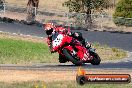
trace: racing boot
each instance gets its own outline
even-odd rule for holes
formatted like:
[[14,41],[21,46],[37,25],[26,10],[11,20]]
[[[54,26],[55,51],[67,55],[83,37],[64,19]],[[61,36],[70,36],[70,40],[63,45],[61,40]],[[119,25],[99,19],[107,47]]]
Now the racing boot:
[[87,43],[86,41],[85,46],[87,49],[91,48],[91,45],[88,41]]

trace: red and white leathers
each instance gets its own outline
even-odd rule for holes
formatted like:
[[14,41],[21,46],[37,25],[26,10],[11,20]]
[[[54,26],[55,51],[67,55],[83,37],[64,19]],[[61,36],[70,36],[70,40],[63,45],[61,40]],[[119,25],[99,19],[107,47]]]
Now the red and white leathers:
[[[51,53],[55,51],[52,49],[52,36],[56,33],[68,35],[71,33],[70,30],[70,28],[67,29],[61,26],[55,27],[52,23],[48,23],[44,25],[46,26],[44,27],[46,32],[48,36],[47,39],[47,43],[50,49]],[[71,36],[72,40],[70,41],[69,41],[73,47],[76,45],[81,46],[81,43],[77,42],[78,41]],[[78,44],[77,45],[77,43],[78,43]],[[84,54],[84,56],[85,56],[85,55]]]
[[68,30],[65,28],[61,26],[55,27],[56,26],[51,23],[46,23],[48,24],[45,24],[44,28],[46,32],[47,36],[48,34],[47,41],[47,42],[51,52],[53,52],[52,47],[52,35],[57,32],[57,33],[66,34],[68,33],[69,29]]

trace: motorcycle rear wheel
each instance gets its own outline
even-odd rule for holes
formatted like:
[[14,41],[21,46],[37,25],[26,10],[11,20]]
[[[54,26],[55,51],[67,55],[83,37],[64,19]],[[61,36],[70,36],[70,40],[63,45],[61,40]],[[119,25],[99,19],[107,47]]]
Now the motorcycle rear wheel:
[[67,59],[77,66],[83,65],[82,64],[83,62],[74,58],[70,53],[69,50],[65,49],[63,49],[63,53]]

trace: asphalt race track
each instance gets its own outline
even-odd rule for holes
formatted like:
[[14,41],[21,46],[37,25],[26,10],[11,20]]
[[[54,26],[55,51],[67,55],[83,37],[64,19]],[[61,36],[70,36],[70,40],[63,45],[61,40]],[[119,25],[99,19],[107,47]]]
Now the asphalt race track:
[[[117,47],[125,50],[130,51],[132,52],[132,33],[118,33],[102,32],[94,32],[78,30],[71,30],[74,31],[78,31],[83,33],[84,38],[90,42],[99,42],[101,44],[105,44],[112,47]],[[41,37],[46,37],[46,35],[44,31],[41,27],[32,26],[20,24],[4,23],[0,23],[0,31],[14,33],[28,35],[36,36]]]
[[[101,44],[105,44],[111,47],[116,47],[132,52],[132,33],[118,33],[102,32],[92,31],[94,32],[78,30],[73,30],[75,31],[79,31],[83,33],[84,38],[85,38],[90,42],[99,42]],[[46,35],[42,28],[40,27],[26,25],[20,24],[4,23],[0,23],[0,31],[5,32],[15,33],[20,34],[36,36],[41,37],[46,37]],[[57,64],[36,64],[27,66],[23,66],[7,65],[0,65],[0,68],[3,69],[12,69],[27,70],[31,69],[32,70],[74,70],[78,68],[70,63],[64,64],[55,63]],[[103,62],[98,66],[94,66],[90,64],[83,65],[84,68],[89,69],[110,69],[114,70],[119,69],[117,70],[123,69],[121,70],[125,69],[132,70],[132,53],[130,53],[130,55],[129,57],[124,59],[120,61],[110,62]]]

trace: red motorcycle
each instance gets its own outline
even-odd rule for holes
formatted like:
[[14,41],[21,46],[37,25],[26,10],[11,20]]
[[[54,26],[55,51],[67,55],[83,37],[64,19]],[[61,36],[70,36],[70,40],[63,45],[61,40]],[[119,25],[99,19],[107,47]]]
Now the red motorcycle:
[[[91,48],[88,49],[83,46],[77,39],[72,38],[72,37],[65,34],[56,33],[52,35],[52,49],[54,52],[58,52],[59,54],[59,61],[60,63],[64,63],[68,61],[71,61],[73,64],[78,65],[82,65],[84,63],[90,63],[94,65],[99,65],[101,61],[101,60],[98,54],[94,52],[96,51],[95,50]],[[72,44],[71,42],[72,40]]]

